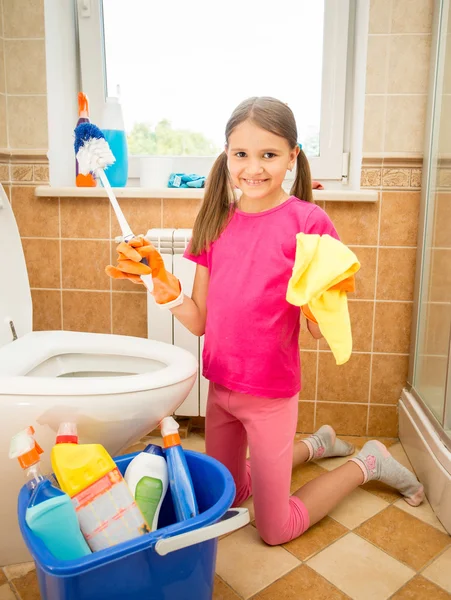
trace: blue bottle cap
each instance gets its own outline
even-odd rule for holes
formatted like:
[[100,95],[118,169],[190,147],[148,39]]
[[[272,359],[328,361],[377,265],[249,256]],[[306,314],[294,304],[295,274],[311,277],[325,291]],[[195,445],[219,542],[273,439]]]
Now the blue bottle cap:
[[150,444],[146,446],[146,447],[143,451],[143,452],[160,456],[164,456],[162,448],[159,446],[154,444]]

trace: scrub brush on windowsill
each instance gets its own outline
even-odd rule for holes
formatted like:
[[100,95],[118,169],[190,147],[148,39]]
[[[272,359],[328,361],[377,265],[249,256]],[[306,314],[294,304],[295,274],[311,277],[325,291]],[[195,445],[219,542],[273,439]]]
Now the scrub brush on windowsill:
[[[128,242],[135,237],[124,216],[104,171],[115,162],[115,158],[101,130],[91,123],[82,123],[75,128],[75,140],[74,144],[76,156],[79,166],[79,172],[85,175],[91,172],[100,179],[106,191],[119,223],[121,229],[124,242]],[[153,292],[153,283],[152,274],[140,275],[142,281],[149,292]],[[141,262],[148,266],[148,262],[146,258],[142,258]]]

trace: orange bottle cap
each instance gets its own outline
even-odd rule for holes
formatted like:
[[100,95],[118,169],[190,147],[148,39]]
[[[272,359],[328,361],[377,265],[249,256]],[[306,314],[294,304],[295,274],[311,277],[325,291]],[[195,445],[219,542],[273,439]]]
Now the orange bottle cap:
[[89,115],[89,104],[87,96],[82,92],[78,92],[78,97],[79,117],[88,117]]

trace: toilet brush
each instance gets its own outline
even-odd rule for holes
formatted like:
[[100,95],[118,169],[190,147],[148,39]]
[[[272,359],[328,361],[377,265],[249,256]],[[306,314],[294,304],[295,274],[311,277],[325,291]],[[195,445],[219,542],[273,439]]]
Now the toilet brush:
[[[82,123],[75,128],[75,140],[74,144],[76,156],[79,166],[79,172],[86,175],[91,172],[100,179],[106,191],[122,231],[123,241],[128,242],[135,237],[128,224],[120,207],[106,175],[104,170],[115,162],[115,158],[101,130],[91,123]],[[140,275],[142,281],[149,292],[153,292],[153,283],[152,274]],[[145,257],[140,261],[148,266],[148,262]]]

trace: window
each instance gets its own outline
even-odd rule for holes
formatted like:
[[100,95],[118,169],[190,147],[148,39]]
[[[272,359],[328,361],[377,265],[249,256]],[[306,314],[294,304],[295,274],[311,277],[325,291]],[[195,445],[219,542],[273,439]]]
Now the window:
[[140,0],[78,0],[78,24],[82,88],[90,97],[92,120],[98,124],[106,96],[120,96],[129,143],[131,174],[136,173],[140,155],[211,156],[211,163],[223,147],[225,124],[233,109],[241,100],[253,95],[271,95],[287,102],[297,118],[298,136],[309,158],[314,178],[339,182],[346,173],[348,150],[345,146],[346,101],[349,97],[349,45],[348,33],[354,6],[353,0],[254,0],[229,0],[213,4],[207,0],[160,2]]

